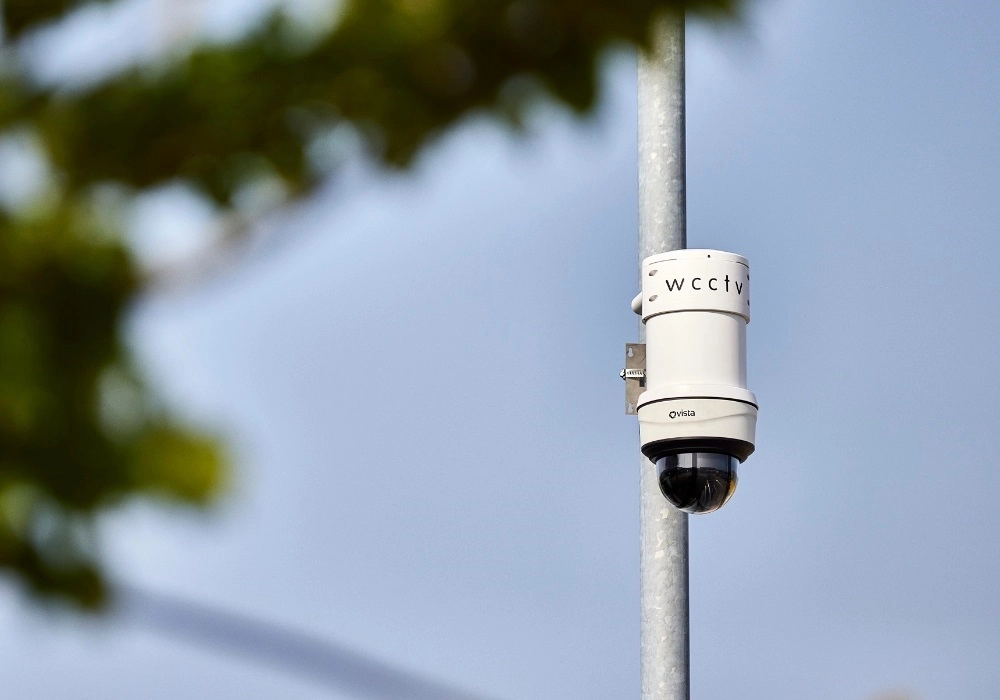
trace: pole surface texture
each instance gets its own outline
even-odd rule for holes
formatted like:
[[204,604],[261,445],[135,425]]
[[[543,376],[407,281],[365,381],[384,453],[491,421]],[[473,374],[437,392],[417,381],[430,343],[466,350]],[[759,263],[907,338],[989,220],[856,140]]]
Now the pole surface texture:
[[[665,17],[657,24],[650,52],[638,57],[639,260],[655,254],[686,247],[684,15],[676,14]],[[640,454],[641,524],[641,688],[643,700],[688,700],[690,696],[689,663],[688,535],[687,515],[669,505],[660,492],[655,466]],[[644,326],[640,320],[640,343],[645,341]]]

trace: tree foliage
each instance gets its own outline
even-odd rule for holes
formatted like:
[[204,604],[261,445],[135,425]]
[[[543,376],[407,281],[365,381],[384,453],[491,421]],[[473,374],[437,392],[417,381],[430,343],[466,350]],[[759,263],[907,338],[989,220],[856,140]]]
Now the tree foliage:
[[[721,16],[734,13],[738,0],[345,0],[338,21],[322,27],[304,26],[279,13],[239,40],[198,45],[86,84],[52,85],[38,81],[15,56],[33,34],[86,4],[77,0],[1,0],[8,55],[0,82],[0,134],[27,133],[38,142],[52,175],[45,197],[6,207],[0,216],[0,564],[39,591],[97,607],[106,598],[94,519],[123,501],[158,495],[191,505],[209,502],[222,484],[224,459],[213,440],[170,420],[130,363],[122,335],[122,318],[141,286],[139,268],[125,241],[118,213],[124,196],[170,182],[185,182],[230,211],[242,190],[261,176],[279,179],[289,199],[306,195],[337,166],[336,157],[319,157],[325,139],[345,128],[357,135],[371,158],[389,167],[405,167],[428,142],[470,114],[486,113],[516,126],[538,99],[550,99],[585,113],[597,99],[599,58],[610,45],[645,45],[652,22],[662,12],[679,10]],[[117,197],[100,196],[113,184]]]

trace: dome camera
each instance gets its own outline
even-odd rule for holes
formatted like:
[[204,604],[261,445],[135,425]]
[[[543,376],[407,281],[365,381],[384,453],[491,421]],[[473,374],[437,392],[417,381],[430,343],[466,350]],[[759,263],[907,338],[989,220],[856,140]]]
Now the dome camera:
[[732,496],[737,486],[737,467],[753,453],[758,406],[755,395],[746,388],[746,328],[750,318],[750,278],[748,261],[741,256],[716,250],[679,250],[646,258],[642,265],[642,292],[633,302],[633,310],[640,314],[646,330],[644,390],[636,400],[642,453],[656,466],[661,492],[670,503],[687,513],[708,513],[722,507]]

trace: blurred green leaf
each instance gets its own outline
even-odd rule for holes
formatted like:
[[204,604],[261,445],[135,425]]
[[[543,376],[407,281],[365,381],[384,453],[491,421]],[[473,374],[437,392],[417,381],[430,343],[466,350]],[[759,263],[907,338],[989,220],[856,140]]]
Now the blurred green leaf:
[[733,11],[735,3],[725,0],[356,0],[348,2],[342,20],[327,34],[304,44],[293,23],[280,14],[238,44],[205,47],[166,65],[138,68],[85,92],[51,92],[11,112],[11,118],[28,118],[34,122],[71,189],[106,180],[122,180],[142,188],[177,178],[190,179],[221,203],[227,203],[244,178],[242,163],[251,158],[265,162],[297,192],[316,184],[305,154],[311,140],[344,120],[354,124],[365,136],[371,152],[388,165],[405,166],[422,145],[470,113],[483,111],[516,123],[531,104],[546,95],[580,111],[589,109],[596,99],[599,57],[611,45],[644,45],[651,20],[660,13],[680,8],[720,14]]
[[34,26],[59,17],[68,11],[76,7],[89,4],[95,0],[86,0],[82,2],[78,0],[2,0],[2,16],[5,30],[9,36],[15,36]]
[[[16,570],[39,592],[66,595],[87,606],[100,604],[104,589],[95,555],[88,547],[95,516],[125,499],[145,494],[201,504],[216,493],[224,474],[223,460],[215,442],[171,424],[131,370],[120,335],[122,317],[136,288],[136,270],[115,232],[103,231],[88,206],[61,202],[36,214],[0,218],[0,565]],[[108,373],[132,378],[130,396],[108,395]],[[107,411],[123,401],[132,421],[124,426],[108,426]]]

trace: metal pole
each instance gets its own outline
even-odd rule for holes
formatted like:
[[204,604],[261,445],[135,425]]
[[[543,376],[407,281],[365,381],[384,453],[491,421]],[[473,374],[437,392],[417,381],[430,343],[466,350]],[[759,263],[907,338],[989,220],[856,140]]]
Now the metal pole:
[[[684,16],[679,13],[665,16],[655,26],[650,51],[638,57],[639,258],[686,247]],[[690,695],[689,660],[688,532],[687,514],[671,507],[661,494],[655,469],[648,459],[640,455],[641,521],[641,690],[643,700],[688,700]],[[645,340],[644,327],[640,320],[640,343]]]

